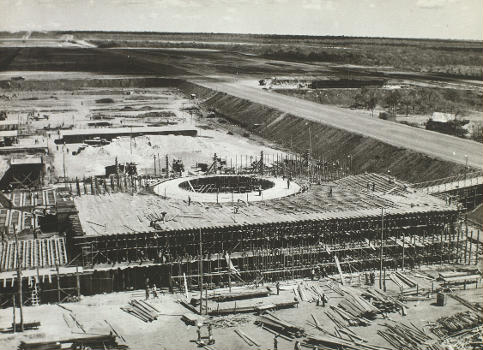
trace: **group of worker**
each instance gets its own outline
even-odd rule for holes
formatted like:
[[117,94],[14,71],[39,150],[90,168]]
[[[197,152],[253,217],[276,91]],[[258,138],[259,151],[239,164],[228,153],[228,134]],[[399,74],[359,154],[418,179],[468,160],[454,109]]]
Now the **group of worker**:
[[158,290],[156,286],[156,284],[153,284],[151,288],[149,281],[149,278],[146,278],[145,287],[145,299],[148,300],[152,292],[153,299],[154,298],[158,298]]

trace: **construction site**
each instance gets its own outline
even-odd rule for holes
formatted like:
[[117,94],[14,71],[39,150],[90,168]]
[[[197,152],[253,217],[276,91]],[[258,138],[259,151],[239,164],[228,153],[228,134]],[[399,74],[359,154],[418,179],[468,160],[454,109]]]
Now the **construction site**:
[[483,240],[481,217],[483,170],[466,157],[466,164],[354,133],[227,94],[197,80],[97,75],[95,79],[76,72],[66,77],[52,72],[48,79],[34,72],[22,72],[23,80],[2,74],[0,84],[5,121],[0,124],[1,145],[0,212],[0,348],[37,350],[64,349],[356,349],[379,350],[402,349],[482,349],[481,264]]

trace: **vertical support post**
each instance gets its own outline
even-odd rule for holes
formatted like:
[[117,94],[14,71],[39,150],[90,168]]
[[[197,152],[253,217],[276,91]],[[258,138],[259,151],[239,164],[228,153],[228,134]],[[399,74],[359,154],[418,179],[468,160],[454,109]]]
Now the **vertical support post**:
[[202,232],[200,227],[199,232],[199,241],[200,261],[200,315],[202,315],[203,301],[203,277],[204,279],[203,270],[203,261],[202,242]]
[[[472,230],[470,234],[469,245],[469,249],[468,264],[471,264],[472,249],[473,243],[473,232]],[[468,240],[468,235],[467,238]]]
[[60,303],[61,299],[61,295],[60,294],[61,291],[60,286],[59,271],[59,267],[60,266],[56,265],[56,273],[57,295],[58,302]]
[[[22,271],[21,264],[22,260],[20,257],[19,249],[19,245],[16,227],[14,224],[13,228],[15,237],[16,247],[17,267],[17,271],[18,293],[19,308],[20,314],[20,331],[22,332],[24,331],[23,316],[23,294]],[[24,253],[23,251],[22,254]]]
[[475,265],[478,265],[479,257],[479,253],[480,237],[480,230],[478,230],[477,235],[477,240],[475,254]]
[[402,271],[404,271],[405,265],[405,234],[403,230],[403,235],[402,256]]
[[13,333],[17,332],[16,331],[16,305],[15,294],[12,295],[12,300],[13,308],[12,306],[13,312],[13,324],[12,322]]
[[443,244],[444,235],[443,237],[444,230],[445,229],[441,230],[441,235],[440,240],[441,238],[440,249],[440,265],[444,264],[443,263],[443,251],[444,243]]
[[78,268],[78,266],[76,266],[76,286],[77,296],[79,299],[80,301],[80,278]]
[[457,236],[456,257],[458,264],[460,261],[460,234],[461,228],[458,224],[457,232]]
[[382,289],[382,284],[383,264],[383,246],[384,226],[384,208],[381,208],[381,228],[380,247],[380,263],[379,284],[379,288]]

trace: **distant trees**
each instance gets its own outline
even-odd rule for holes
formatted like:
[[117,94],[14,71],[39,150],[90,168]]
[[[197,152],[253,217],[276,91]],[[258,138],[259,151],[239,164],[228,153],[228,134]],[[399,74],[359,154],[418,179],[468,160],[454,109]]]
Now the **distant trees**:
[[392,115],[396,115],[397,108],[401,100],[401,94],[399,90],[397,89],[393,89],[395,90],[390,90],[390,92],[385,96],[385,100],[384,101],[389,108]]
[[373,118],[373,113],[378,103],[379,99],[379,95],[377,89],[364,87],[354,96],[354,102],[353,107],[361,107],[366,109],[371,110],[371,115]]

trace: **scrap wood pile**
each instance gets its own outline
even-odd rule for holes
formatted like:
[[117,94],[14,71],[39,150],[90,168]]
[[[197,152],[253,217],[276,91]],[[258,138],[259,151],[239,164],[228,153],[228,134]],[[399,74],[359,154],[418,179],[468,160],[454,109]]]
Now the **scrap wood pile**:
[[269,312],[267,312],[267,315],[259,316],[255,323],[265,329],[269,329],[285,336],[292,339],[301,337],[305,334],[305,330],[301,327],[281,319]]
[[403,323],[398,323],[394,322],[393,324],[385,324],[386,330],[378,330],[377,333],[395,348],[403,350],[424,349],[432,348],[430,344],[435,341],[432,338],[423,332],[414,325],[413,324],[407,325]]
[[482,325],[482,321],[481,317],[474,313],[469,311],[457,313],[451,316],[439,318],[431,329],[434,334],[440,338],[446,338],[446,337],[461,333],[461,332],[466,330],[470,330]]
[[477,327],[472,329],[463,331],[454,336],[452,336],[444,340],[441,345],[446,349],[470,350],[483,349],[483,327]]
[[343,349],[358,350],[390,350],[390,348],[375,345],[371,345],[357,340],[347,340],[327,334],[322,336],[311,336],[307,337],[306,342],[307,347],[316,347],[319,349],[335,349],[339,350]]
[[315,323],[308,321],[307,322],[309,325],[321,331],[326,335],[335,339],[331,339],[335,342],[337,338],[345,342],[349,341],[352,342],[357,342],[361,341],[364,342],[368,342],[361,337],[360,337],[347,327],[339,326],[334,327],[334,334],[328,331],[322,327],[322,323],[312,314],[310,315]]
[[148,303],[142,300],[132,300],[129,302],[129,306],[121,307],[122,310],[136,317],[145,322],[151,322],[157,319],[159,315],[159,311],[154,307]]
[[40,350],[77,349],[90,349],[94,350],[117,349],[121,350],[129,348],[125,345],[117,344],[116,336],[112,334],[107,334],[105,335],[100,335],[78,338],[65,339],[56,341],[34,342],[27,342],[21,341],[21,342],[18,348],[21,350]]
[[244,324],[250,322],[250,317],[245,315],[226,315],[228,316],[219,317],[215,317],[210,320],[210,324],[215,328],[219,328],[236,327],[242,324]]

